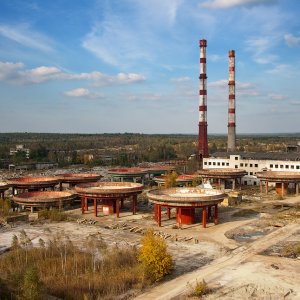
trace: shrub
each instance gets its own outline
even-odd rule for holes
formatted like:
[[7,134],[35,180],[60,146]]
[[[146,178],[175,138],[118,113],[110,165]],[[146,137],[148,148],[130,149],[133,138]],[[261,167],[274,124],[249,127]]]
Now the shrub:
[[154,235],[153,229],[146,231],[144,236],[141,241],[142,246],[140,254],[139,259],[142,263],[147,276],[153,280],[158,281],[162,279],[164,275],[169,274],[173,267],[172,257],[167,250],[167,246],[165,240],[161,237]]
[[209,289],[204,279],[199,283],[196,278],[196,282],[195,291],[194,289],[195,294],[197,297],[201,297],[206,294],[208,293]]
[[165,175],[164,182],[165,180],[165,187],[167,188],[172,187],[176,187],[177,185],[177,180],[176,182],[178,175],[175,170],[171,172],[167,172]]
[[44,218],[44,219],[48,219],[51,221],[63,221],[67,220],[67,214],[62,211],[58,211],[57,208],[53,208],[52,210],[49,210],[45,208],[46,209],[41,210],[38,215],[39,219]]
[[26,273],[24,277],[24,284],[22,288],[22,291],[20,299],[29,300],[37,300],[41,298],[41,288],[43,284],[39,279],[38,273],[37,269],[33,266],[31,266]]

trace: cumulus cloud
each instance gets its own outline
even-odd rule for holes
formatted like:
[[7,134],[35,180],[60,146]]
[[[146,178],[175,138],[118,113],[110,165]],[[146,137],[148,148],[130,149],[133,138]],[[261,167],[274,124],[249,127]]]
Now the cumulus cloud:
[[198,5],[201,7],[205,7],[211,9],[225,9],[233,7],[242,6],[254,6],[264,4],[274,4],[278,3],[278,0],[208,0]]
[[88,80],[93,81],[88,85],[98,87],[113,85],[127,84],[135,82],[142,82],[146,80],[146,77],[136,74],[130,73],[127,75],[123,73],[120,73],[116,76],[112,76],[95,71],[91,73],[71,74],[62,72],[63,71],[56,67],[46,67],[44,66],[29,70],[22,71],[26,67],[22,62],[14,64],[9,62],[5,63],[0,62],[0,82],[5,81],[12,84],[21,85],[39,83],[56,80],[64,81],[65,80]]
[[193,81],[194,80],[189,77],[183,77],[181,78],[174,78],[170,79],[170,82],[182,83],[183,82]]
[[268,94],[268,98],[270,98],[272,100],[285,100],[290,98],[290,97],[286,95],[274,94]]
[[90,99],[100,99],[105,97],[105,95],[100,93],[92,92],[87,89],[81,88],[80,88],[70,91],[64,92],[62,93],[68,97],[78,97]]
[[15,27],[0,25],[0,34],[18,43],[28,47],[37,49],[48,52],[53,50],[52,46],[53,42],[49,38],[42,34],[31,30],[29,25],[27,24],[22,24],[21,26]]
[[300,37],[296,38],[298,37],[295,37],[291,34],[286,34],[288,35],[284,35],[285,41],[285,42],[289,47],[293,48],[297,47],[299,42],[300,42]]

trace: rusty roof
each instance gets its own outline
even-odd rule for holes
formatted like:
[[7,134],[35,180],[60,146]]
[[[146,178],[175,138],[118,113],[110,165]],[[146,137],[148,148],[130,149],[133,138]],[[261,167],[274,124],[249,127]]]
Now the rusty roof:
[[243,159],[264,160],[277,160],[296,161],[300,161],[300,153],[262,153],[242,152],[216,152],[212,154],[211,153],[210,157],[217,158],[230,158],[230,155],[238,155],[242,157]]

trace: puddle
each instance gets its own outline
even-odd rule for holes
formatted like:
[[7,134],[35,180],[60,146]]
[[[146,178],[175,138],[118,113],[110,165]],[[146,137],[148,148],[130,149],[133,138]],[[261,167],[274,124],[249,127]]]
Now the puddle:
[[266,234],[266,232],[264,231],[260,232],[256,232],[252,234],[246,234],[238,236],[236,236],[235,235],[234,240],[241,242],[241,241],[246,242],[252,242],[254,239]]

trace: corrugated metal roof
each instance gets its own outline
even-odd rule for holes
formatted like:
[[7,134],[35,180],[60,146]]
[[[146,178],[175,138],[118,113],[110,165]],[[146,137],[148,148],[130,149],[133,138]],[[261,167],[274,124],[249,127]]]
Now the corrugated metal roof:
[[212,154],[211,153],[210,157],[219,158],[230,158],[230,155],[238,155],[242,157],[243,159],[264,160],[277,160],[296,161],[300,161],[300,153],[260,153],[240,152],[216,152]]

